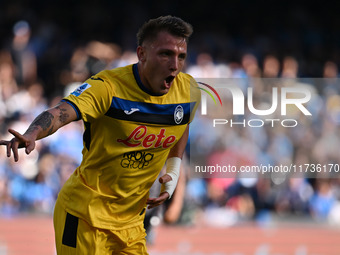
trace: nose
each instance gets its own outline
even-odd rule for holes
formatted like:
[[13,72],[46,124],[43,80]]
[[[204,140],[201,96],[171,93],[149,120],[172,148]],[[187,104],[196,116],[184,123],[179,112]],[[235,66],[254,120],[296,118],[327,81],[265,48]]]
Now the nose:
[[177,56],[175,56],[171,58],[170,63],[170,70],[173,71],[173,72],[178,70],[179,66],[179,60]]

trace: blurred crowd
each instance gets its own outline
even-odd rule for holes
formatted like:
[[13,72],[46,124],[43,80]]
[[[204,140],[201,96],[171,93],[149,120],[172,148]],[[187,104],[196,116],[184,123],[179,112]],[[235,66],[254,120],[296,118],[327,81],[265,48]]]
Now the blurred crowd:
[[[251,85],[254,89],[254,99],[263,102],[262,96],[271,93],[271,87],[264,83],[262,78],[286,78],[292,80],[304,77],[303,84],[313,92],[313,99],[307,107],[313,114],[312,118],[299,118],[299,125],[294,128],[227,128],[219,129],[223,134],[213,135],[209,120],[198,114],[194,122],[190,136],[191,146],[206,164],[223,161],[238,165],[303,163],[340,164],[338,152],[340,145],[340,91],[337,49],[331,48],[327,59],[321,58],[319,27],[315,26],[307,35],[311,51],[306,52],[316,56],[313,62],[292,50],[284,54],[275,54],[275,45],[266,38],[259,36],[256,41],[245,43],[247,36],[232,40],[220,30],[202,33],[192,40],[192,48],[184,71],[197,78],[230,78],[245,81],[243,89]],[[63,35],[58,24],[51,22],[42,23],[35,31],[27,20],[15,20],[11,25],[11,35],[1,39],[0,52],[0,139],[10,139],[8,127],[23,133],[31,122],[40,112],[57,103],[90,76],[104,69],[109,69],[138,62],[133,47],[122,47],[124,43],[132,45],[130,36],[120,41],[87,39],[80,42],[70,36],[59,38],[55,44],[56,35]],[[301,176],[278,181],[274,178],[193,178],[188,162],[184,169],[185,191],[180,194],[181,214],[173,221],[182,224],[203,224],[229,226],[241,221],[255,220],[265,224],[275,215],[281,217],[303,217],[340,226],[340,180],[334,176]],[[66,126],[51,136],[37,143],[36,150],[27,156],[20,150],[19,163],[7,158],[5,148],[0,147],[0,216],[10,216],[25,212],[44,213],[51,214],[58,192],[65,181],[81,161],[83,127],[80,120]],[[324,79],[307,79],[312,72],[315,76]],[[142,21],[145,17],[140,13],[134,17]],[[288,41],[293,49],[296,41]],[[236,48],[238,44],[244,46],[241,50]],[[133,32],[118,30],[124,34]],[[188,148],[187,157],[192,152]]]

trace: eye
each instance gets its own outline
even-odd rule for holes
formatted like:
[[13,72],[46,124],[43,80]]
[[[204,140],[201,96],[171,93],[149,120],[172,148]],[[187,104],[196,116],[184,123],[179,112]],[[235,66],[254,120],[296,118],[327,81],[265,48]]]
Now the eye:
[[180,54],[178,58],[182,60],[185,60],[186,58],[186,54]]
[[160,55],[166,57],[170,56],[170,53],[168,51],[164,51],[160,53]]

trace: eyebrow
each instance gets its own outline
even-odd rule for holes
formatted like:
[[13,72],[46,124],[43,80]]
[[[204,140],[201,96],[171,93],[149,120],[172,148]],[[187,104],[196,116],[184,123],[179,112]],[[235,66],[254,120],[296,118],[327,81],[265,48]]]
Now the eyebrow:
[[[163,48],[165,49],[161,49],[160,48],[159,53],[168,53],[175,54],[175,51],[171,49]],[[178,54],[179,57],[186,58],[187,54],[187,52],[182,52]]]

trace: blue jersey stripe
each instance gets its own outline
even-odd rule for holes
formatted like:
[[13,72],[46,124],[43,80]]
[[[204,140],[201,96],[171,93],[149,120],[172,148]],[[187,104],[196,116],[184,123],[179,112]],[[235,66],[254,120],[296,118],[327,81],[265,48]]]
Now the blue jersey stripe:
[[162,115],[170,115],[174,113],[174,111],[179,104],[183,107],[184,114],[190,114],[191,107],[190,106],[196,103],[192,103],[170,104],[157,104],[141,102],[132,101],[119,98],[115,97],[112,98],[111,108],[114,108],[118,110],[128,111],[129,112],[134,110],[132,109],[138,109],[137,111],[141,113],[153,114]]
[[119,98],[113,97],[110,109],[105,113],[106,116],[117,119],[143,123],[166,125],[183,125],[189,123],[191,110],[194,108],[195,102],[190,103],[172,104],[157,104],[141,102],[132,101]]

